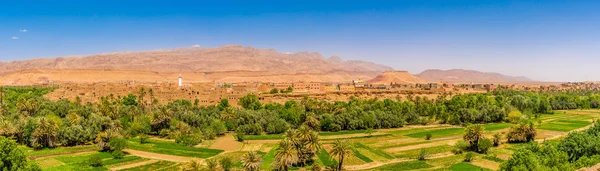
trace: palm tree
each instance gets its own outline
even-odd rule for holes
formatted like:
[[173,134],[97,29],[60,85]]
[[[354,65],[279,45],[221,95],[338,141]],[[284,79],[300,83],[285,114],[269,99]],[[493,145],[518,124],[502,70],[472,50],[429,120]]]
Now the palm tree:
[[215,158],[211,158],[206,160],[207,167],[206,167],[208,171],[217,171],[218,169],[218,163],[216,159]]
[[287,171],[289,166],[297,162],[298,160],[297,152],[294,146],[290,140],[286,139],[283,139],[279,144],[279,145],[276,150],[275,155],[275,160],[273,165],[275,166],[279,166],[283,169],[281,170]]
[[307,138],[305,147],[312,151],[313,152],[317,152],[321,150],[322,148],[322,144],[320,143],[320,139],[318,133],[316,132],[312,132]]
[[202,166],[201,163],[195,160],[193,160],[187,163],[183,166],[182,170],[187,171],[198,171],[202,170]]
[[344,141],[336,140],[333,144],[333,148],[331,152],[330,151],[331,155],[337,157],[339,162],[338,169],[336,170],[341,171],[344,159],[345,159],[345,157],[352,154],[352,152],[350,144],[348,141]]
[[262,162],[260,157],[257,152],[253,151],[254,152],[249,152],[242,157],[242,161],[245,169],[248,171],[258,171],[261,163]]
[[470,144],[470,148],[473,150],[477,150],[478,148],[478,143],[481,139],[485,138],[484,135],[485,128],[480,124],[473,124],[475,125],[470,125],[466,127],[464,136],[463,137],[464,141]]

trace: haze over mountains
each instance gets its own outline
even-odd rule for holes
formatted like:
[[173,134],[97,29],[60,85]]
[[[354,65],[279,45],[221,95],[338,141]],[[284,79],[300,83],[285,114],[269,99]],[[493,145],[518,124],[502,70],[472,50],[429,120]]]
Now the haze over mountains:
[[336,56],[326,58],[318,53],[303,52],[290,54],[278,52],[272,49],[266,50],[236,45],[229,45],[216,48],[189,47],[166,50],[109,53],[85,56],[71,57],[44,58],[0,63],[0,84],[32,84],[49,81],[70,82],[112,82],[125,81],[156,82],[171,81],[182,73],[188,82],[235,82],[254,81],[277,82],[302,81],[337,82],[347,82],[358,79],[369,80],[373,83],[389,84],[390,82],[401,83],[443,82],[462,83],[503,83],[532,81],[525,78],[504,76],[500,74],[463,70],[428,70],[415,76],[407,72],[383,72],[394,70],[390,67],[370,62],[353,60],[346,61]]

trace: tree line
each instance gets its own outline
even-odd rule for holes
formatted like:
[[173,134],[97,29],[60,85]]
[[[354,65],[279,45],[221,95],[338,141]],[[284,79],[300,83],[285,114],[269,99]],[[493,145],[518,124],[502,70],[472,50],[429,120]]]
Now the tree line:
[[138,93],[122,97],[111,95],[99,98],[97,103],[81,103],[80,99],[71,100],[63,99],[54,102],[43,97],[53,89],[30,87],[0,88],[0,133],[5,136],[15,137],[16,142],[36,148],[52,148],[58,145],[67,146],[95,143],[105,146],[114,137],[126,138],[130,137],[152,135],[173,139],[178,143],[189,145],[197,144],[204,140],[213,139],[230,131],[243,135],[274,134],[282,134],[291,129],[299,129],[303,124],[316,131],[331,131],[393,128],[417,124],[444,123],[456,125],[502,122],[515,122],[548,113],[554,110],[584,108],[599,108],[600,92],[538,92],[503,90],[498,90],[490,93],[464,94],[449,97],[443,94],[434,99],[410,95],[404,98],[388,99],[366,99],[352,98],[348,101],[325,101],[308,98],[296,101],[288,101],[282,104],[276,103],[261,104],[257,95],[250,94],[240,99],[237,107],[231,105],[227,99],[223,99],[215,106],[200,106],[198,101],[176,100],[160,105],[151,90],[140,89]]

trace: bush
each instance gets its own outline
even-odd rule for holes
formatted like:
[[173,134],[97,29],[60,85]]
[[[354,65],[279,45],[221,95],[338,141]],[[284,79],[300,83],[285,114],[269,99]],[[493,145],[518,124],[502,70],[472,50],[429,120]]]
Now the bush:
[[228,156],[226,157],[221,158],[219,162],[221,166],[222,169],[226,171],[232,170],[230,169],[233,167],[234,163],[233,158],[232,158]]
[[190,146],[190,147],[201,143],[202,141],[203,136],[201,133],[197,133],[187,134],[180,133],[176,138],[176,143],[178,143],[186,146]]
[[462,140],[458,140],[454,146],[453,153],[457,154],[461,154],[466,151],[467,151],[470,146],[470,145]]
[[118,151],[122,150],[127,147],[127,142],[124,138],[114,137],[112,138],[111,138],[109,142],[110,148],[113,151]]
[[482,153],[486,154],[489,149],[493,146],[493,142],[489,139],[485,138],[481,140],[478,143],[478,150],[481,154]]
[[122,159],[125,155],[122,151],[118,150],[116,150],[112,152],[111,155],[116,159]]
[[235,136],[235,137],[237,141],[242,142],[244,141],[245,137],[244,133],[240,131],[236,131]]
[[95,167],[99,167],[103,165],[102,160],[101,158],[97,156],[94,156],[89,159],[90,166]]
[[173,138],[172,136],[172,132],[170,130],[166,129],[161,129],[159,132],[159,136],[162,138]]
[[149,136],[145,134],[140,134],[139,136],[140,144],[143,144],[148,142],[149,138]]
[[418,155],[418,160],[425,160],[427,156],[427,151],[425,149],[421,149]]
[[432,136],[432,135],[433,134],[430,133],[426,134],[426,135],[425,139],[428,140],[430,140]]
[[462,161],[467,162],[471,162],[473,160],[474,156],[472,155],[475,155],[471,152],[470,152],[466,154],[464,160]]
[[495,146],[499,146],[502,142],[501,143],[502,136],[503,135],[499,133],[495,133],[493,136],[493,145]]

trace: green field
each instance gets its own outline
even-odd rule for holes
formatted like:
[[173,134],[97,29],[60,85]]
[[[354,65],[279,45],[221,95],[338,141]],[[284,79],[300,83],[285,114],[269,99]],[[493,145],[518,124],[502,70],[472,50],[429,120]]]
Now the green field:
[[[126,156],[121,159],[114,159],[111,154],[103,152],[98,153],[87,154],[77,155],[68,155],[60,156],[52,158],[47,158],[37,161],[44,170],[53,171],[76,170],[106,170],[112,165],[118,165],[122,163],[125,163],[137,161],[145,161],[141,158],[136,156]],[[101,158],[103,161],[103,166],[99,167],[94,167],[90,166],[89,159],[95,156]]]
[[454,136],[461,135],[463,132],[464,134],[464,128],[447,128],[443,129],[438,129],[425,131],[408,134],[406,136],[412,137],[415,138],[425,138],[427,134],[431,134],[432,135],[432,139],[442,137]]
[[274,160],[275,156],[275,153],[276,147],[274,147],[265,155],[263,155],[263,163],[262,163],[260,168],[264,170],[271,170],[271,164]]
[[494,131],[503,129],[508,128],[513,124],[507,123],[493,123],[491,124],[485,124],[484,127],[486,131]]
[[[446,145],[442,145],[440,146],[431,147],[427,148],[423,148],[429,156],[430,155],[441,153],[448,152],[452,150],[452,146]],[[422,150],[420,149],[412,149],[414,150],[409,150],[396,153],[395,157],[396,156],[398,158],[416,158],[420,152]]]
[[138,139],[131,139],[128,144],[128,148],[135,150],[164,154],[180,156],[202,158],[206,158],[211,157],[217,155],[223,151],[223,150],[203,148],[198,148],[185,146],[172,142],[149,140],[148,143],[140,144]]
[[592,123],[588,121],[574,120],[555,120],[548,122],[544,123],[538,127],[540,129],[556,131],[566,132],[580,128],[584,127],[591,124]]
[[35,150],[32,148],[24,146],[19,146],[18,148],[24,151],[24,153],[28,156],[45,156],[61,154],[77,152],[84,151],[92,151],[97,150],[97,146],[95,145],[86,145],[86,146],[66,147],[47,149]]
[[167,161],[161,161],[154,163],[128,169],[123,169],[126,171],[150,171],[167,170],[171,170],[176,169],[173,167],[177,164],[176,163]]
[[[424,161],[412,161],[408,162],[403,162],[394,164],[386,165],[376,169],[382,171],[390,171],[409,170],[414,170],[421,169],[432,168],[433,166],[429,164]],[[371,170],[375,170],[375,169],[371,169]]]
[[475,171],[488,170],[490,169],[486,169],[464,162],[463,162],[453,165],[447,169],[454,171]]

